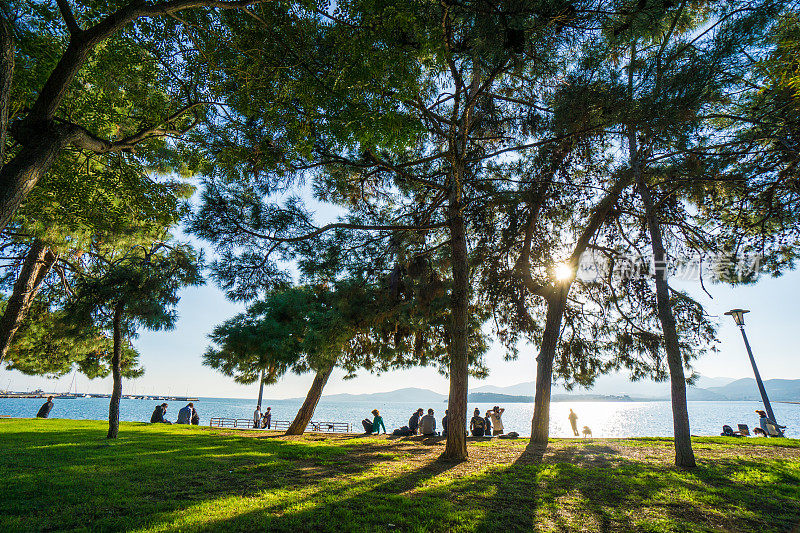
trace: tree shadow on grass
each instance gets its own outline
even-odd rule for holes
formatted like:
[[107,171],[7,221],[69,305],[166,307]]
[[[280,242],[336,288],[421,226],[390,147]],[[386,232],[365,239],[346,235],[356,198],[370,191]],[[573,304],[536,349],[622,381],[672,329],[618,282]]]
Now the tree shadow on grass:
[[[739,459],[717,460],[691,471],[679,470],[669,465],[644,463],[622,457],[615,449],[598,445],[574,446],[547,451],[545,447],[533,445],[528,447],[514,464],[495,473],[495,492],[484,504],[494,510],[490,518],[477,525],[476,530],[503,529],[569,531],[665,530],[706,529],[724,531],[789,531],[800,520],[800,509],[796,504],[800,491],[800,471],[782,464],[768,465],[756,460],[744,461]],[[740,478],[756,472],[764,479],[751,479],[752,490],[743,489]]]
[[[77,429],[38,434],[7,434],[0,444],[0,467],[4,473],[4,496],[0,501],[0,530],[69,529],[87,527],[103,529],[136,529],[152,522],[156,516],[180,512],[199,503],[231,496],[253,498],[269,491],[304,492],[308,487],[324,485],[337,476],[363,474],[387,461],[387,450],[354,444],[345,448],[322,443],[259,439],[197,431],[186,431],[148,426],[135,431],[125,428],[117,441],[106,441],[101,431]],[[413,456],[413,449],[403,453]]]
[[[385,530],[578,531],[698,529],[740,531],[791,531],[800,517],[800,472],[795,461],[717,458],[689,472],[665,464],[630,460],[613,448],[600,443],[572,444],[552,448],[473,445],[469,463],[448,463],[432,459],[431,449],[413,440],[334,442],[254,438],[203,431],[179,431],[149,427],[125,432],[119,442],[107,443],[100,431],[74,430],[32,436],[12,433],[0,441],[0,460],[6,483],[0,506],[0,530],[80,529],[161,530],[381,531]],[[495,464],[501,457],[511,463]]]

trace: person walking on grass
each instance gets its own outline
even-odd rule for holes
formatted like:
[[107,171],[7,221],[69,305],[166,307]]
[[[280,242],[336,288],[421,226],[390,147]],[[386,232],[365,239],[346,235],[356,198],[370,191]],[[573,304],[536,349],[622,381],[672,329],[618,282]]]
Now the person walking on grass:
[[379,434],[382,427],[384,434],[388,433],[387,432],[383,420],[378,410],[374,409],[372,412],[373,416],[374,416],[372,428],[372,432],[375,434]]
[[505,409],[495,405],[490,413],[491,421],[493,429],[493,435],[499,435],[504,433],[504,428],[502,420],[502,415]]
[[187,425],[191,423],[193,408],[193,403],[189,403],[183,408],[178,411],[178,416],[176,424],[187,424]]
[[428,414],[423,417],[420,422],[420,431],[422,435],[427,436],[431,436],[436,434],[436,421],[434,417],[434,410],[431,408],[428,409]]
[[577,421],[578,417],[577,416],[573,411],[571,408],[568,417],[575,437],[579,436],[579,432],[577,426]]
[[483,437],[485,433],[485,420],[481,416],[480,409],[476,408],[474,411],[474,415],[470,422],[470,430],[473,437]]
[[53,400],[53,396],[49,396],[47,400],[41,407],[37,413],[36,418],[48,418],[51,411],[54,405]]

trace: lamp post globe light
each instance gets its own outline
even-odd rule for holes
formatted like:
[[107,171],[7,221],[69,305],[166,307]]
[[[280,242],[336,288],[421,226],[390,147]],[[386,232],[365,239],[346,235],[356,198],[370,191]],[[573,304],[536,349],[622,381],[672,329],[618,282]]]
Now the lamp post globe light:
[[744,315],[750,310],[742,309],[732,309],[724,314],[732,317],[737,326],[739,326],[754,373],[758,388],[768,417],[775,425],[779,427],[776,420],[759,372],[744,328]]

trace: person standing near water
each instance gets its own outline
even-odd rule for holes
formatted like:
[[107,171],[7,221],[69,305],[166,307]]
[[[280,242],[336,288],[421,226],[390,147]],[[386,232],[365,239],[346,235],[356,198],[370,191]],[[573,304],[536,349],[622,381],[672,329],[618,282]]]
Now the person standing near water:
[[498,406],[494,406],[491,412],[491,421],[493,429],[492,433],[494,436],[499,435],[504,433],[504,428],[501,416],[505,409]]
[[37,413],[37,418],[48,418],[51,411],[54,405],[52,396],[49,396],[46,403],[43,404]]
[[374,409],[371,413],[374,415],[372,430],[374,434],[379,434],[380,428],[382,428],[385,435],[387,432],[383,420],[378,410]]
[[258,404],[254,412],[253,417],[253,428],[256,429],[260,428],[261,424],[262,413],[261,412],[261,408],[260,404]]
[[263,416],[262,420],[262,424],[261,426],[262,428],[271,429],[271,418],[272,416],[271,411],[271,407],[268,406],[266,411]]
[[570,409],[570,413],[568,416],[572,429],[574,433],[574,436],[579,436],[579,432],[577,426],[577,421],[578,417],[577,416],[573,411],[574,410]]

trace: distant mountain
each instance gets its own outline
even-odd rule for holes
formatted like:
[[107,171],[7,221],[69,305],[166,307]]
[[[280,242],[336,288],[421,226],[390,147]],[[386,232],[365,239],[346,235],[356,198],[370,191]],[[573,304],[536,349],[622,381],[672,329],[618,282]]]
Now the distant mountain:
[[[755,379],[751,378],[744,378],[732,382],[726,385],[718,387],[711,387],[707,390],[723,396],[731,400],[761,400]],[[764,381],[764,385],[770,400],[781,401],[800,401],[800,379],[770,379]]]
[[[589,390],[579,387],[567,392],[563,387],[553,386],[552,390],[553,400],[568,399],[602,399],[606,397],[628,396],[634,399],[664,400],[670,398],[669,382],[658,383],[650,381],[629,382],[621,374],[599,377],[595,385]],[[761,400],[755,380],[751,378],[736,379],[730,378],[711,378],[701,377],[694,386],[687,387],[687,399],[692,401]],[[780,401],[800,401],[800,379],[772,379],[764,381],[765,387],[771,400]],[[484,386],[473,389],[473,392],[514,395],[529,395],[533,393],[535,386],[533,382],[526,382],[506,387],[492,386]]]
[[[590,390],[579,387],[567,392],[563,387],[552,386],[552,401],[615,401],[666,400],[670,398],[669,383],[657,383],[650,381],[630,382],[622,374],[598,377],[596,385]],[[710,378],[701,377],[698,381],[699,386],[687,387],[687,399],[693,401],[760,400],[760,396],[754,379]],[[418,402],[423,407],[447,400],[447,395],[420,388],[405,388],[393,391],[363,394],[342,394],[324,395],[323,400],[354,402]],[[470,390],[469,401],[480,403],[518,403],[533,402],[534,382],[524,382],[506,387],[490,385],[480,386]],[[800,379],[771,379],[764,382],[771,401],[800,401]]]
[[531,381],[517,384],[515,385],[504,387],[489,385],[478,387],[470,390],[474,393],[486,393],[510,395],[523,396],[533,395],[535,391],[535,382]]
[[485,403],[532,403],[535,399],[531,396],[519,396],[487,392],[473,392],[468,395],[468,402]]
[[322,400],[343,401],[398,402],[418,402],[425,403],[440,402],[447,398],[447,396],[427,389],[415,388],[404,388],[398,390],[385,392],[362,394],[343,394],[323,395]]

